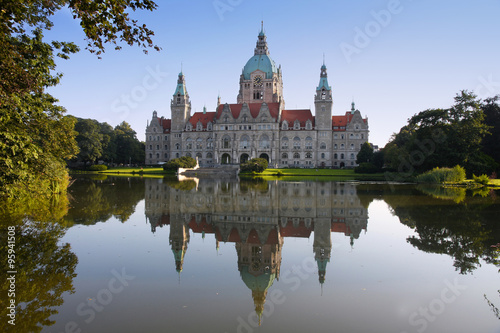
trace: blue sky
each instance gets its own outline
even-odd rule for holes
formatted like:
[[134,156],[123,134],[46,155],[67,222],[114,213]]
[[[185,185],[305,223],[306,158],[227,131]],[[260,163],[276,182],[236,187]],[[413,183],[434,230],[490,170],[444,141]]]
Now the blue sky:
[[286,109],[314,108],[314,95],[324,54],[334,101],[333,114],[343,114],[349,110],[353,99],[361,113],[369,118],[370,142],[383,147],[393,133],[398,131],[412,115],[429,108],[449,107],[460,90],[473,90],[479,97],[486,98],[500,93],[500,0],[462,1],[458,0],[282,1],[245,0],[171,1],[157,1],[159,8],[154,12],[133,13],[134,17],[155,31],[154,42],[163,48],[161,52],[151,50],[147,56],[137,47],[126,47],[116,52],[110,44],[101,60],[84,49],[85,43],[80,27],[66,9],[54,15],[54,28],[45,34],[47,39],[74,41],[83,48],[68,61],[59,60],[57,70],[64,74],[60,85],[49,90],[71,114],[79,117],[96,119],[114,126],[123,121],[129,122],[140,140],[144,140],[144,133],[147,121],[155,110],[162,116],[170,118],[170,102],[182,64],[192,105],[192,112],[202,111],[204,104],[210,112],[215,109],[218,93],[224,103],[235,103],[239,87],[239,76],[244,65],[253,54],[258,32],[263,21],[271,57],[282,66]]

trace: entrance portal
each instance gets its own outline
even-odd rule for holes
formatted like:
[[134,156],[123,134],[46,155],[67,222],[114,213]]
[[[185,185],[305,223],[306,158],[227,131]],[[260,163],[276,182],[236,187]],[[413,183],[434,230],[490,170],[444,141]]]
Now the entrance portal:
[[225,153],[222,156],[221,160],[221,164],[230,164],[231,162],[231,158],[229,154]]

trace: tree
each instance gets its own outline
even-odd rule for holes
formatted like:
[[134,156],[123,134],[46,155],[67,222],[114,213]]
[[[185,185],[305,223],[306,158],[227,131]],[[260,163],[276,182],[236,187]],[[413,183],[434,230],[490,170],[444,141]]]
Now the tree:
[[357,155],[356,163],[359,164],[366,162],[372,162],[373,158],[374,151],[372,145],[368,142],[364,142],[366,143],[363,143],[359,152]]
[[65,111],[63,107],[56,105],[57,99],[46,93],[46,88],[57,85],[62,75],[55,72],[55,56],[68,60],[69,55],[78,51],[78,46],[69,42],[53,41],[49,43],[43,41],[43,31],[52,28],[53,24],[50,18],[55,12],[67,6],[75,18],[79,20],[87,40],[87,50],[100,56],[104,50],[104,45],[109,42],[119,49],[119,41],[131,45],[138,45],[144,48],[152,47],[159,49],[151,40],[153,32],[130,17],[129,10],[154,10],[157,5],[151,0],[112,0],[98,1],[84,0],[26,1],[3,0],[0,15],[0,195],[15,196],[21,192],[53,192],[64,191],[68,183],[64,160],[74,157],[78,151],[74,130],[75,120],[64,116]]
[[114,131],[116,151],[116,163],[144,163],[144,145],[136,138],[136,133],[130,126],[127,122],[123,121],[123,122],[115,127]]
[[485,117],[485,122],[487,126],[489,126],[490,135],[487,135],[484,139],[482,143],[482,151],[493,159],[497,163],[496,170],[498,171],[498,164],[500,164],[500,150],[498,146],[500,141],[500,95],[496,96],[492,98],[486,98],[482,106]]
[[473,93],[466,91],[461,91],[455,98],[455,104],[447,109],[428,109],[417,114],[408,120],[408,124],[401,128],[400,132],[394,136],[384,149],[384,156],[385,162],[390,168],[400,171],[415,172],[423,172],[438,167],[452,167],[456,165],[461,165],[465,167],[469,176],[473,173],[485,173],[484,169],[488,168],[488,159],[481,154],[481,144],[483,139],[488,133],[488,127],[484,122],[484,115],[481,107],[481,103]]
[[98,122],[94,120],[88,119],[77,119],[77,122],[75,126],[75,130],[78,134],[77,133],[76,139],[79,148],[78,159],[85,163],[89,162],[93,165],[97,159],[98,159],[102,156],[103,150],[103,143],[102,145],[103,137],[100,131],[100,127]]
[[196,159],[186,156],[184,156],[179,158],[173,159],[167,162],[163,167],[164,170],[169,171],[176,171],[180,168],[193,168],[195,167],[197,163]]
[[267,169],[268,165],[268,161],[266,159],[260,158],[254,158],[250,160],[242,164],[241,163],[240,170],[242,172],[251,172],[260,173]]

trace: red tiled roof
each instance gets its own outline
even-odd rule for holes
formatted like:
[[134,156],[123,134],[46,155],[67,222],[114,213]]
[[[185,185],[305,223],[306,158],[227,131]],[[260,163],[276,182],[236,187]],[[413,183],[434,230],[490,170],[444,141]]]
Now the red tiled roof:
[[284,110],[282,111],[281,120],[282,122],[286,120],[290,129],[293,129],[294,123],[298,119],[300,123],[300,127],[305,128],[306,124],[306,121],[309,120],[312,122],[312,126],[314,126],[315,121],[315,117],[313,117],[310,109],[301,109],[297,110]]
[[202,123],[203,129],[206,129],[209,122],[213,123],[216,113],[217,112],[205,112],[207,113],[199,112],[195,112],[189,120],[193,127],[193,131],[196,131],[196,126],[199,120]]
[[306,227],[304,221],[300,221],[298,226],[296,229],[293,225],[293,223],[290,219],[285,227],[281,227],[280,230],[280,235],[283,237],[300,237],[309,238],[313,228],[313,225],[309,228]]
[[[345,130],[345,128],[351,121],[353,117],[353,115],[349,110],[345,115],[339,116],[332,116],[332,129],[336,130],[337,131],[341,131]],[[366,123],[368,119],[364,118],[363,117],[363,122]],[[339,127],[344,127],[342,128]]]
[[159,120],[160,126],[162,126],[164,130],[164,132],[172,130],[171,129],[171,119],[166,119],[162,117]]
[[[250,103],[246,105],[248,105],[252,118],[256,118],[259,114],[262,103]],[[233,116],[236,120],[240,115],[243,104],[228,104],[228,105]],[[279,103],[267,103],[271,117],[277,118],[279,114]],[[222,113],[225,104],[220,104],[217,110],[216,118],[219,119]]]

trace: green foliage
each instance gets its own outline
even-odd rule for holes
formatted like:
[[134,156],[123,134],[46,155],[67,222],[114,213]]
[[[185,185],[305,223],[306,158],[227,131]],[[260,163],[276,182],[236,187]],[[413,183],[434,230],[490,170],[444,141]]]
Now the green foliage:
[[105,171],[109,168],[105,165],[99,164],[95,165],[93,165],[89,167],[89,170],[92,171]]
[[366,143],[363,143],[358,154],[357,155],[356,163],[359,164],[367,162],[373,162],[374,152],[372,145],[368,142],[364,142]]
[[184,156],[182,157],[171,160],[165,164],[164,163],[163,169],[166,171],[177,170],[180,168],[194,168],[196,165],[196,159],[195,159],[191,157]]
[[[0,13],[0,196],[14,197],[30,191],[47,195],[51,192],[64,191],[68,182],[65,161],[74,157],[78,152],[74,129],[75,119],[64,116],[65,110],[56,104],[58,100],[45,92],[47,88],[57,85],[62,75],[55,72],[55,56],[65,59],[79,50],[74,43],[55,41],[49,43],[43,42],[43,31],[52,28],[51,16],[64,7],[68,8],[75,18],[79,19],[88,43],[88,49],[98,55],[104,52],[104,43],[113,43],[118,49],[117,39],[131,45],[136,44],[142,47],[154,47],[151,40],[152,32],[131,18],[129,13],[138,9],[154,10],[157,5],[151,0],[113,0],[96,2],[88,0],[24,1],[4,0]],[[100,149],[91,135],[84,140],[91,143],[86,149],[86,159],[92,161]]]
[[359,165],[359,166],[354,168],[354,172],[356,173],[365,174],[370,174],[377,173],[379,170],[375,164],[367,162],[364,162]]
[[476,183],[483,185],[488,185],[489,181],[490,181],[489,177],[485,174],[483,174],[480,176],[473,175],[473,181]]
[[485,137],[482,143],[482,148],[484,153],[489,156],[495,161],[496,165],[494,165],[496,171],[500,171],[500,150],[498,147],[500,140],[500,95],[496,96],[492,98],[486,98],[482,106],[485,117],[485,122],[489,129],[490,134]]
[[466,179],[465,169],[458,165],[452,168],[439,168],[437,167],[429,171],[419,175],[416,177],[416,181],[420,183],[429,183],[440,184],[449,182],[452,183],[457,183],[462,182]]
[[483,168],[485,164],[481,161],[481,144],[483,139],[488,133],[489,128],[484,121],[484,114],[482,110],[482,105],[475,95],[467,91],[461,91],[455,98],[455,104],[447,109],[431,109],[423,111],[409,119],[408,124],[402,128],[399,133],[394,135],[384,149],[384,162],[390,168],[406,174],[418,173],[430,170],[435,167],[451,167],[458,164],[463,165],[469,174],[476,172],[478,168]]
[[240,172],[245,173],[252,173],[250,172],[260,173],[267,169],[268,165],[268,163],[266,159],[260,158],[254,158],[240,165]]

